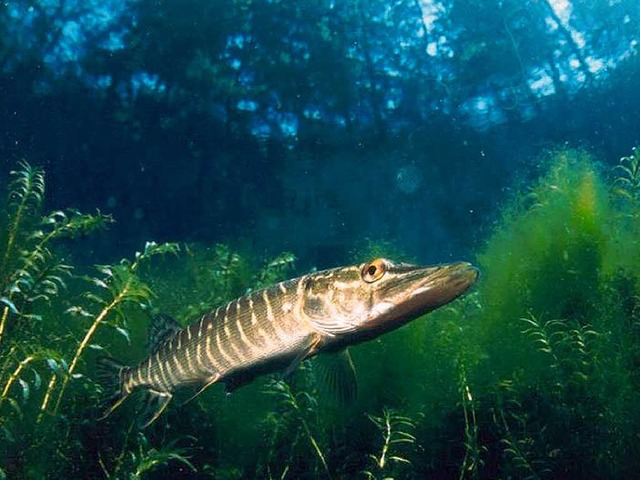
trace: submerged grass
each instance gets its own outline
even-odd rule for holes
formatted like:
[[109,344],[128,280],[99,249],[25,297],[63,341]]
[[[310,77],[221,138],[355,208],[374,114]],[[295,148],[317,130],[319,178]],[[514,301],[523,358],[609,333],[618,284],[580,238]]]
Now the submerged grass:
[[[142,432],[135,429],[135,399],[105,421],[99,421],[101,388],[94,378],[94,356],[105,352],[131,363],[144,357],[145,328],[151,311],[165,311],[185,322],[247,291],[293,275],[295,258],[288,253],[257,265],[250,252],[238,253],[227,245],[203,246],[150,243],[132,259],[97,268],[97,273],[76,277],[70,261],[56,254],[56,240],[91,232],[112,220],[102,214],[86,215],[73,210],[41,214],[45,173],[24,163],[13,173],[0,241],[0,478],[171,478],[179,475],[194,478],[571,478],[636,477],[640,472],[639,415],[640,379],[640,155],[637,149],[612,170],[613,179],[585,151],[565,149],[549,152],[543,161],[545,174],[509,202],[477,257],[483,275],[477,288],[466,297],[398,331],[352,350],[358,374],[360,396],[350,408],[328,405],[319,393],[313,363],[306,364],[289,380],[263,378],[229,396],[216,386],[186,406],[172,405],[156,424]],[[368,242],[357,256],[380,255],[395,247],[383,242]]]

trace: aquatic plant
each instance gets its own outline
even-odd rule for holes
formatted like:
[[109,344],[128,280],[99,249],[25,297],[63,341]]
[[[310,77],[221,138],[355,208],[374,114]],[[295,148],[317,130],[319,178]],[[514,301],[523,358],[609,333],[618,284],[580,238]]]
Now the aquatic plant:
[[615,176],[612,188],[612,193],[617,196],[625,198],[634,204],[634,207],[638,207],[637,202],[640,201],[640,148],[633,148],[631,155],[621,157],[618,165],[615,166],[613,170]]
[[[266,424],[269,428],[273,428],[273,432],[270,436],[270,449],[267,461],[269,472],[271,469],[270,464],[273,459],[278,443],[285,439],[279,435],[286,434],[286,441],[296,446],[301,436],[307,440],[322,468],[325,478],[332,478],[326,456],[311,425],[319,425],[318,419],[319,411],[317,398],[309,392],[303,391],[294,391],[289,383],[281,379],[272,379],[265,387],[264,392],[277,398],[280,412],[268,415]],[[286,461],[282,463],[281,479],[285,477],[290,468],[290,463]],[[290,436],[292,432],[296,432],[293,441]]]
[[[76,305],[69,308],[67,312],[81,319],[89,319],[90,323],[78,345],[64,374],[54,405],[49,413],[56,415],[70,378],[80,379],[82,375],[75,372],[79,362],[85,351],[91,345],[98,328],[103,324],[111,327],[128,339],[129,335],[126,324],[126,317],[121,309],[131,302],[143,310],[148,308],[148,303],[152,294],[148,286],[138,278],[137,272],[141,264],[148,261],[152,256],[178,252],[178,245],[169,243],[159,244],[152,242],[147,242],[142,252],[136,252],[134,261],[123,260],[117,265],[106,265],[97,267],[100,276],[88,277],[87,281],[97,288],[99,293],[87,292],[83,296],[88,306]],[[40,408],[41,412],[47,412],[49,402],[56,389],[58,376],[52,375]]]
[[378,453],[368,455],[370,466],[362,472],[367,479],[385,479],[404,478],[411,463],[407,455],[409,448],[414,448],[417,440],[413,433],[415,425],[411,419],[396,412],[391,409],[384,408],[381,416],[368,414],[367,418],[376,426],[381,436],[380,449]]
[[17,319],[39,319],[37,315],[30,314],[30,310],[34,302],[50,302],[64,288],[71,266],[56,258],[49,248],[51,241],[62,238],[71,238],[97,230],[113,220],[99,213],[92,215],[83,214],[73,209],[66,211],[55,211],[43,217],[39,217],[45,188],[44,181],[44,173],[41,169],[31,167],[27,162],[22,162],[19,170],[10,172],[13,178],[11,183],[7,211],[8,220],[4,230],[4,238],[2,253],[1,279],[2,295],[0,302],[3,306],[0,321],[0,343],[11,315]]
[[[233,250],[230,245],[218,243],[212,246],[197,244],[185,244],[181,255],[177,257],[169,257],[143,267],[142,274],[158,297],[163,299],[162,302],[154,302],[154,308],[169,312],[178,319],[192,319],[209,312],[215,307],[242,295],[249,289],[262,288],[287,278],[293,270],[295,259],[293,254],[285,253],[263,262],[262,267],[256,268],[249,255]],[[174,271],[170,277],[164,273],[168,270]]]
[[463,410],[464,424],[464,442],[465,454],[461,464],[459,478],[477,478],[484,461],[482,457],[486,453],[487,447],[482,444],[479,439],[479,429],[476,412],[476,403],[470,387],[465,364],[462,357],[459,362],[460,368],[458,386],[461,397],[461,405]]
[[[501,470],[509,476],[531,480],[551,477],[553,472],[552,465],[553,458],[558,455],[559,451],[549,449],[545,440],[543,426],[538,425],[533,422],[526,408],[520,400],[523,392],[516,389],[517,383],[506,381],[501,383],[495,406],[492,411],[493,415],[492,419],[500,434],[499,447],[502,453],[503,463]],[[544,452],[538,452],[542,448]]]
[[[71,275],[72,266],[53,253],[51,246],[56,239],[72,238],[89,233],[103,227],[111,221],[111,217],[100,214],[82,214],[76,210],[56,211],[41,217],[41,210],[45,190],[44,173],[41,168],[31,167],[27,162],[20,162],[18,170],[12,171],[8,199],[5,209],[5,223],[2,230],[0,282],[0,350],[3,360],[0,370],[0,410],[5,402],[9,403],[16,414],[21,416],[22,406],[33,397],[32,390],[38,390],[42,382],[42,368],[55,370],[67,368],[58,344],[49,344],[51,333],[44,328],[48,320],[41,312],[62,294]],[[7,416],[3,416],[0,425],[6,428]],[[19,394],[13,385],[20,385]]]
[[[560,151],[550,158],[549,173],[540,179],[528,194],[515,198],[513,204],[505,210],[503,217],[479,258],[484,275],[480,291],[484,308],[494,313],[483,318],[483,331],[490,335],[500,331],[512,341],[507,345],[499,345],[487,338],[486,345],[500,349],[489,353],[517,360],[520,365],[529,356],[528,341],[521,333],[517,319],[523,317],[529,312],[550,318],[573,318],[577,320],[592,316],[599,293],[599,276],[610,245],[610,209],[605,188],[593,162],[585,152]],[[533,356],[533,366],[541,358]],[[513,361],[503,364],[511,368]],[[529,369],[535,375],[538,371]]]
[[[100,275],[86,279],[99,291],[83,293],[84,304],[70,307],[64,311],[65,300],[62,296],[70,282],[75,283],[71,263],[54,252],[55,240],[83,236],[103,227],[113,219],[99,213],[87,216],[73,209],[55,211],[42,217],[41,212],[45,186],[43,171],[22,162],[19,169],[11,173],[13,179],[9,186],[9,199],[5,207],[4,223],[1,232],[0,315],[0,436],[7,451],[22,451],[21,458],[36,453],[19,446],[39,436],[38,443],[44,445],[48,435],[56,431],[37,424],[47,412],[47,418],[56,418],[71,379],[89,386],[96,384],[79,367],[87,348],[107,349],[94,339],[100,325],[108,324],[127,335],[122,307],[131,301],[141,305],[149,299],[151,292],[136,276],[139,265],[154,255],[176,251],[176,245],[148,243],[142,253],[137,253],[134,262],[123,261],[115,265],[99,267]],[[61,322],[54,321],[68,314],[77,315],[85,325],[88,317],[90,321],[75,348],[70,350],[74,341]],[[57,444],[66,439],[53,437],[48,446],[55,450],[74,448],[72,439],[63,447]],[[3,465],[0,470],[7,476],[17,468]],[[39,469],[38,462],[31,462],[31,470]],[[73,409],[66,409],[65,414],[71,413]],[[42,387],[47,376],[46,389]]]
[[[639,284],[637,276],[640,248],[635,237],[638,225],[628,206],[605,192],[610,191],[598,166],[585,151],[565,149],[550,154],[547,159],[548,171],[529,191],[514,198],[480,256],[484,279],[478,290],[483,307],[478,326],[478,337],[492,360],[490,368],[473,374],[485,385],[486,395],[480,394],[481,418],[490,408],[485,437],[498,436],[501,448],[489,444],[485,464],[506,476],[536,478],[572,474],[578,476],[616,476],[637,467],[637,462],[605,461],[609,459],[630,458],[633,442],[625,412],[640,399],[640,394],[630,366],[638,359],[635,307]],[[624,169],[616,167],[615,173],[624,172],[625,181],[616,183],[618,189],[625,188],[625,200],[632,200],[637,159],[635,155],[623,160]],[[499,390],[499,395],[488,394],[494,389]]]
[[[116,479],[125,477],[133,479],[139,479],[144,478],[151,473],[164,467],[173,462],[185,467],[192,472],[197,472],[196,468],[189,459],[190,448],[177,446],[183,438],[177,438],[168,442],[159,449],[155,448],[144,433],[138,431],[134,432],[129,428],[126,439],[123,443],[122,448],[116,458],[112,468],[108,468],[101,457],[99,461],[102,472],[107,479]],[[130,442],[129,437],[134,437]]]

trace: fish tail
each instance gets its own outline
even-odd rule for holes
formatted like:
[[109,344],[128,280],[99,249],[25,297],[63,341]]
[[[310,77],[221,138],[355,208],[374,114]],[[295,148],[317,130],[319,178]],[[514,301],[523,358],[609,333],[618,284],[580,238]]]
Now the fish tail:
[[99,418],[102,420],[109,416],[127,397],[131,392],[125,389],[124,380],[124,375],[128,367],[122,364],[116,360],[110,357],[100,357],[97,361],[97,370],[98,378],[103,387],[103,390],[105,395],[103,401],[105,408],[103,415]]

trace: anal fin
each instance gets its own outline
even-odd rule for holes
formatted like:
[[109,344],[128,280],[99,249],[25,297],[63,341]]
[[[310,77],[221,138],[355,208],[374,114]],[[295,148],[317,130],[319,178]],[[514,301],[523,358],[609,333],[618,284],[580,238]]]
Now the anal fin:
[[220,374],[216,374],[211,377],[205,381],[205,383],[197,390],[195,394],[191,395],[188,399],[180,404],[181,406],[184,405],[192,400],[198,396],[206,389],[210,386],[217,382],[220,378]]
[[152,390],[147,390],[147,401],[145,409],[144,409],[139,422],[141,428],[144,429],[151,425],[162,413],[174,396],[168,392],[159,392]]

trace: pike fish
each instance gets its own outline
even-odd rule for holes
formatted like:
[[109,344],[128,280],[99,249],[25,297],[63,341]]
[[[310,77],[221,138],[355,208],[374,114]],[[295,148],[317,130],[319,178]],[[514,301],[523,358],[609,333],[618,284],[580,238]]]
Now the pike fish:
[[351,397],[355,390],[355,372],[346,348],[378,337],[454,300],[465,292],[476,280],[478,272],[470,263],[462,262],[424,267],[377,258],[367,263],[315,272],[249,293],[213,310],[185,328],[180,328],[176,321],[166,316],[157,316],[150,327],[151,354],[137,365],[125,366],[111,358],[103,357],[100,361],[103,372],[109,373],[115,392],[106,409],[105,418],[133,392],[141,389],[148,397],[148,413],[143,428],[157,419],[179,388],[190,386],[199,389],[197,394],[213,384],[223,382],[228,393],[262,375],[282,370],[287,376],[304,360],[320,354],[330,354],[336,373],[333,377]]

